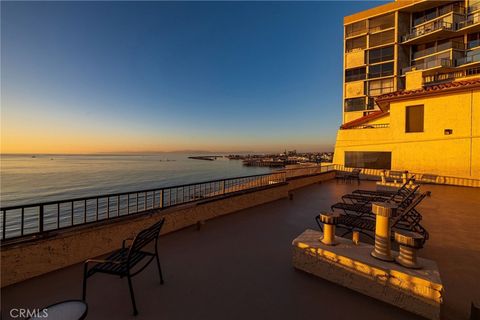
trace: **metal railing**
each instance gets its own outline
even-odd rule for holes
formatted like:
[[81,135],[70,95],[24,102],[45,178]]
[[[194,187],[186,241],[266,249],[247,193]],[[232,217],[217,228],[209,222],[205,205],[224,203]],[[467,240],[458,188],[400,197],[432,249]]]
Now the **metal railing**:
[[423,61],[421,63],[417,63],[409,67],[403,68],[402,70],[402,74],[404,74],[410,71],[415,70],[424,70],[437,67],[453,67],[454,65],[453,61],[451,59],[445,58],[434,57],[434,58]]
[[335,170],[335,166],[333,164],[329,165],[317,165],[301,167],[286,169],[281,170],[284,171],[286,175],[286,180],[293,178],[305,176],[315,175],[328,172],[333,171]]
[[471,76],[480,75],[480,67],[475,67],[477,68],[470,68],[468,69],[451,72],[432,75],[424,76],[423,78],[424,86],[428,86],[446,82],[449,82],[454,80],[458,78],[461,78]]
[[47,232],[75,227],[82,225],[111,220],[121,217],[146,212],[153,209],[162,209],[245,190],[249,190],[286,182],[286,173],[282,171],[272,173],[216,180],[161,188],[70,199],[23,205],[12,206],[0,208],[1,215],[0,234],[0,240],[39,236]]
[[459,66],[466,64],[477,62],[479,62],[480,60],[480,51],[474,54],[464,57],[460,58],[456,60],[456,65]]
[[468,27],[475,24],[480,23],[480,13],[476,13],[468,16],[465,20],[458,23],[458,29],[460,29]]
[[343,165],[335,164],[334,165],[336,171],[349,172],[353,171],[355,169],[361,169],[361,177],[366,179],[372,178],[375,180],[379,180],[383,174],[388,178],[396,178],[400,183],[402,178],[398,177],[398,173],[403,171],[407,173],[407,178],[414,176],[416,182],[423,183],[430,183],[444,185],[464,186],[469,187],[473,187],[480,188],[480,179],[462,177],[446,176],[433,173],[412,172],[407,170],[393,170],[377,169],[363,168],[347,167]]
[[385,124],[371,124],[361,125],[345,128],[340,127],[341,130],[360,129],[368,129],[385,128],[389,128],[389,124],[387,123],[383,123]]
[[455,30],[454,26],[452,23],[441,20],[437,20],[418,27],[412,28],[410,32],[402,37],[402,42],[404,42],[430,33],[439,30],[443,29],[453,31]]
[[413,59],[418,59],[422,57],[450,49],[465,50],[465,44],[461,42],[451,41],[433,47],[418,51],[413,53]]

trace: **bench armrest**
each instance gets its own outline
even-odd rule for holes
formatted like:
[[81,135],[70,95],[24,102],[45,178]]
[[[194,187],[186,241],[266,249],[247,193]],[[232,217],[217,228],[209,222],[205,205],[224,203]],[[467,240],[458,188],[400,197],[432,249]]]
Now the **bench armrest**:
[[88,265],[88,263],[107,263],[120,264],[123,262],[121,261],[110,260],[100,259],[89,259],[84,262],[85,265]]
[[127,238],[123,240],[122,243],[122,249],[125,249],[126,247],[126,242],[133,242],[134,238]]

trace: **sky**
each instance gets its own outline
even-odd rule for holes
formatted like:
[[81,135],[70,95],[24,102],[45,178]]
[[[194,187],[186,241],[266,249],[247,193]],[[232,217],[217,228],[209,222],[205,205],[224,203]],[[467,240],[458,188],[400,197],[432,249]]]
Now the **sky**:
[[341,121],[343,26],[343,17],[380,4],[376,2],[355,1],[287,2],[1,2],[1,153],[85,153],[108,152],[147,152],[188,150],[269,152],[295,148],[300,151],[333,151],[336,133]]

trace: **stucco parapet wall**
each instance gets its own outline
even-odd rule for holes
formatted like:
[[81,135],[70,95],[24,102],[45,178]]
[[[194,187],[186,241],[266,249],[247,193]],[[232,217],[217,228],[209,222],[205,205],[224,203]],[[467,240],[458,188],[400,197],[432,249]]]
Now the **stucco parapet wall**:
[[362,243],[355,245],[351,240],[339,237],[336,238],[338,245],[334,246],[326,246],[318,240],[324,235],[318,231],[308,229],[292,241],[293,251],[293,266],[298,269],[307,272],[375,298],[430,319],[440,319],[440,306],[443,302],[444,292],[437,265],[434,261],[418,258],[419,263],[424,267],[420,270],[408,269],[399,265],[375,259],[371,255],[374,246]]
[[131,237],[141,230],[165,217],[166,221],[161,234],[169,233],[195,224],[199,221],[203,221],[287,197],[290,190],[306,185],[333,178],[335,172],[328,172],[302,178],[295,178],[290,182],[250,190],[240,191],[235,193],[165,209],[156,209],[140,214],[125,216],[117,219],[89,224],[60,231],[51,231],[46,237],[31,239],[27,241],[2,243],[1,252],[1,288],[48,272],[57,270],[88,259],[106,254],[120,247],[123,239]]

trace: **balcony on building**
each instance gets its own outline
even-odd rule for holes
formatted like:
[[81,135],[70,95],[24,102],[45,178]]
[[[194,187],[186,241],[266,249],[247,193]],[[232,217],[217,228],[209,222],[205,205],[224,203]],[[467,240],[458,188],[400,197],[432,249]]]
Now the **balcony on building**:
[[478,77],[480,74],[480,66],[472,67],[466,67],[466,64],[464,68],[459,68],[457,67],[455,71],[437,73],[427,74],[423,74],[423,86],[426,87],[443,83],[446,83],[458,80],[468,79],[472,77]]
[[402,69],[402,74],[405,74],[410,71],[417,70],[423,70],[431,72],[435,72],[444,71],[454,70],[455,65],[454,61],[449,56],[447,57],[441,54],[441,55],[432,56],[424,59],[413,61],[411,66]]
[[459,22],[457,27],[460,32],[465,33],[469,33],[476,32],[480,31],[480,12],[474,12],[476,13],[468,14],[465,20]]
[[412,60],[417,60],[428,56],[435,55],[441,53],[446,53],[450,54],[453,51],[458,51],[462,52],[466,49],[462,38],[455,38],[455,40],[450,40],[436,41],[424,44],[417,45],[413,46]]
[[412,14],[412,24],[413,26],[407,34],[402,36],[402,42],[405,44],[414,44],[423,42],[427,42],[450,37],[454,35],[457,28],[457,24],[465,19],[465,9],[461,3],[457,2],[458,3],[449,4],[439,7],[429,9],[424,11],[418,12]]

